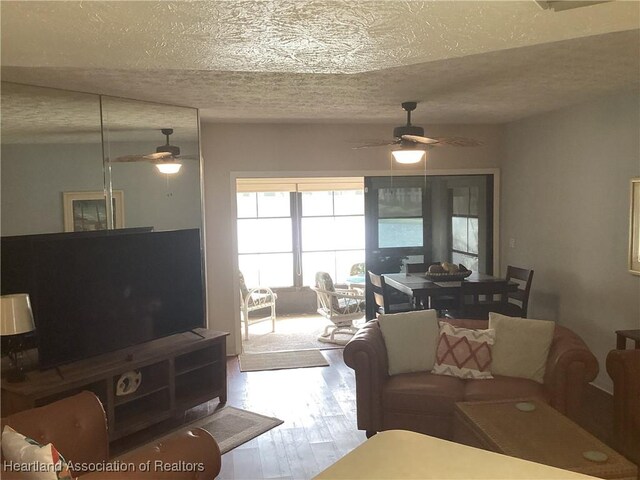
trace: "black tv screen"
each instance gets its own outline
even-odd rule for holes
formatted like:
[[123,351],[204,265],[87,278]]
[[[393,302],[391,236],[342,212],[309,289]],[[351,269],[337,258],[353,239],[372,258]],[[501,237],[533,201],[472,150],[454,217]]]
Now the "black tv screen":
[[40,367],[47,368],[138,344],[205,325],[202,260],[199,229],[160,232],[115,231],[99,235],[66,234],[2,237],[1,294],[29,293],[35,321]]

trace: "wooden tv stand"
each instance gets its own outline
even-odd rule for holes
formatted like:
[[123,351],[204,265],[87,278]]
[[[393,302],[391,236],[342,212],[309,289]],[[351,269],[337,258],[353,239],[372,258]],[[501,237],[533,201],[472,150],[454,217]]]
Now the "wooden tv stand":
[[[91,391],[99,397],[104,406],[107,416],[110,440],[118,439],[180,414],[193,407],[217,397],[222,404],[227,400],[226,357],[226,333],[202,329],[196,329],[114,352],[79,361],[53,369],[27,372],[27,381],[15,383],[2,382],[2,416],[46,404],[85,390]],[[120,396],[116,395],[116,385],[121,375],[133,369],[143,374],[141,384],[135,392]]]

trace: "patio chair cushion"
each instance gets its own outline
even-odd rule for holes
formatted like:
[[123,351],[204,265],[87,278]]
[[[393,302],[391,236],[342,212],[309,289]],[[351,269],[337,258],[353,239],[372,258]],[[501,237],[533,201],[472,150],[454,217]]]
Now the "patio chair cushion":
[[[317,272],[315,278],[317,287],[323,290],[330,292],[335,292],[335,287],[333,281],[331,277],[328,273],[324,272]],[[337,298],[335,297],[331,297],[332,309],[339,311],[341,307]]]
[[239,272],[239,280],[240,288],[242,299],[246,298],[249,292],[243,275],[242,272]]

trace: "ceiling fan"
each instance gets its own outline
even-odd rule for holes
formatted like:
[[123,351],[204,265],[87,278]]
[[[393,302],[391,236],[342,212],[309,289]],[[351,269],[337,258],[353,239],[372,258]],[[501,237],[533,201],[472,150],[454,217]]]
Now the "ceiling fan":
[[180,147],[170,144],[170,135],[174,133],[172,128],[164,128],[160,130],[166,137],[166,143],[157,147],[155,153],[140,155],[127,155],[118,157],[111,162],[134,162],[147,161],[154,164],[161,173],[170,174],[178,173],[182,165],[179,160],[186,159],[194,159],[197,157],[189,156],[180,156]]
[[425,154],[425,149],[438,146],[446,146],[469,147],[482,146],[484,143],[477,140],[460,137],[425,137],[423,128],[411,124],[411,112],[416,109],[417,102],[403,102],[402,107],[407,113],[407,121],[406,125],[394,128],[394,140],[387,142],[368,144],[355,147],[355,149],[396,145],[400,145],[400,148],[392,150],[392,154],[397,162],[402,163],[416,163],[420,161]]

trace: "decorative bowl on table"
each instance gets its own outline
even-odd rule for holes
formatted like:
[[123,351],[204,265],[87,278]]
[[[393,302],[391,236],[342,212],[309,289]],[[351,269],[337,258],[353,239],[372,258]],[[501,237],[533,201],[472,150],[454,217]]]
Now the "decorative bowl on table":
[[463,264],[456,265],[448,262],[443,262],[439,264],[432,264],[425,274],[425,278],[431,281],[460,281],[471,275],[472,271],[467,269]]
[[443,273],[433,273],[427,272],[424,274],[425,278],[431,281],[460,281],[468,277],[472,274],[472,271],[468,270],[452,273],[445,272]]

